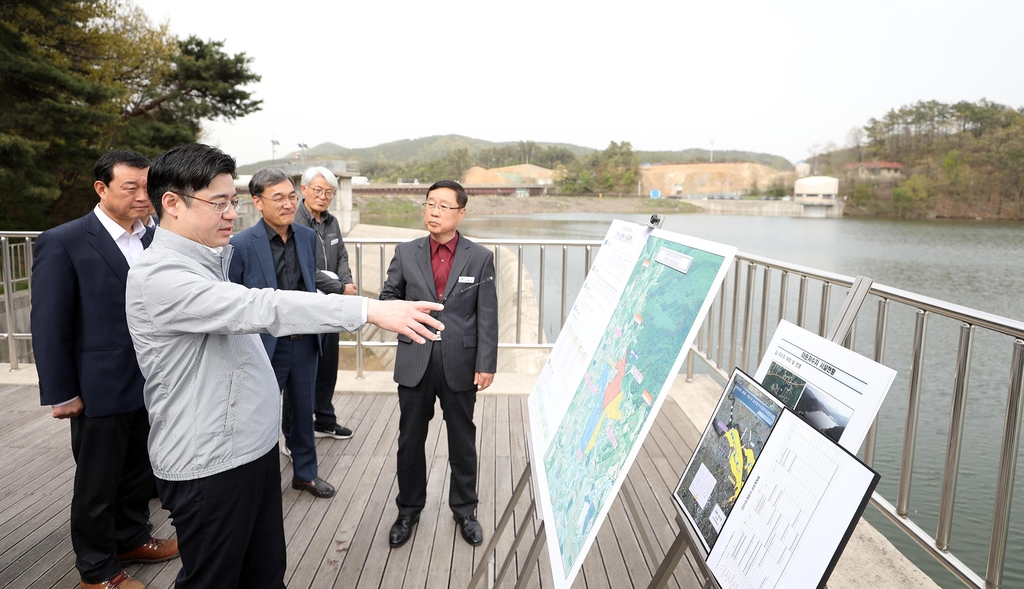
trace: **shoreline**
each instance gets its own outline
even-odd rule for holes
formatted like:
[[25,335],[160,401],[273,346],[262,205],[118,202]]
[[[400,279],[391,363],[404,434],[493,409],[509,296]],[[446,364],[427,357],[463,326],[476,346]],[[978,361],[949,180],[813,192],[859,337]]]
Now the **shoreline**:
[[[586,212],[632,214],[670,213],[681,214],[702,212],[702,208],[680,199],[654,199],[638,196],[553,196],[549,195],[528,197],[478,195],[469,197],[467,215],[514,215],[547,213]],[[421,195],[353,195],[353,206],[367,222],[377,218],[410,215],[420,215]]]

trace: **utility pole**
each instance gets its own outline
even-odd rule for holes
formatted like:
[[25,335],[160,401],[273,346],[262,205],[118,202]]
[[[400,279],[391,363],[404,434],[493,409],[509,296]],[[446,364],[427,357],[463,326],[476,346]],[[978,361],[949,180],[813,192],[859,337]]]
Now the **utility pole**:
[[710,145],[711,149],[710,150],[710,163],[714,163],[714,140],[711,140]]
[[304,143],[299,143],[297,144],[301,151],[301,161],[304,166],[306,161],[305,156],[305,150],[308,149],[308,145]]
[[271,141],[272,147],[272,165],[276,165],[276,149],[278,145],[279,147],[279,142],[276,140],[272,139]]

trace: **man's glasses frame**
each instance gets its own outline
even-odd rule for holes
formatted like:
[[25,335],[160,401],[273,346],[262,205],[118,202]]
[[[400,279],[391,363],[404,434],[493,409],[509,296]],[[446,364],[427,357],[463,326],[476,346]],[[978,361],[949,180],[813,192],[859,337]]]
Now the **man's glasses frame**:
[[298,197],[295,193],[290,195],[278,198],[268,198],[262,195],[254,195],[253,198],[259,198],[265,201],[269,201],[273,203],[277,206],[283,206],[287,202],[294,205],[298,203]]
[[329,188],[327,189],[317,186],[309,186],[307,185],[310,189],[314,196],[321,197],[326,196],[327,199],[333,199],[337,192],[334,190]]
[[466,207],[453,207],[443,203],[439,204],[431,202],[421,202],[421,207],[429,211],[433,211],[436,209],[440,210],[443,213],[454,210],[464,209]]
[[237,212],[239,207],[240,199],[235,197],[220,201],[212,201],[198,197],[193,194],[187,194],[169,191],[181,197],[186,197],[201,201],[212,205],[215,213],[222,214],[228,210],[229,206]]

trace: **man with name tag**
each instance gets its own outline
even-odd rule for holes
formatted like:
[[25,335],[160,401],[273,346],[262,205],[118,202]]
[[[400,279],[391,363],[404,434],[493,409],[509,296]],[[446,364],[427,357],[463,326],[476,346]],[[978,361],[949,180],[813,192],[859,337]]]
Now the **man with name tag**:
[[[292,227],[299,201],[291,177],[281,170],[263,167],[252,176],[249,186],[255,208],[262,213],[262,221],[234,236],[231,241],[234,251],[228,277],[233,282],[252,288],[272,288],[284,290],[316,292],[315,284],[317,236],[313,230],[300,226]],[[278,386],[283,392],[282,430],[293,467],[292,488],[306,491],[319,498],[330,498],[336,493],[331,484],[319,477],[312,420],[314,391],[321,337],[317,334],[296,334],[277,337],[265,332],[261,336],[276,375]]]
[[[316,257],[316,287],[319,292],[349,295],[357,294],[338,220],[328,210],[338,190],[338,180],[331,171],[321,165],[307,168],[302,176],[300,189],[303,196],[295,216],[295,224],[311,228],[316,232],[318,239]],[[323,353],[318,364],[314,400],[314,436],[319,437],[331,437],[337,439],[347,439],[352,437],[353,431],[337,423],[333,397],[338,375],[339,361],[338,353],[339,333],[323,334],[322,341]]]
[[398,387],[400,414],[397,467],[399,490],[396,500],[399,514],[389,533],[389,545],[397,547],[407,542],[426,502],[426,475],[425,442],[429,424],[434,414],[435,399],[439,399],[446,424],[451,474],[449,504],[464,539],[472,545],[482,544],[483,534],[475,515],[478,501],[476,487],[477,460],[473,417],[476,393],[491,385],[497,364],[498,319],[493,252],[460,235],[456,228],[465,215],[468,196],[461,185],[453,181],[438,181],[429,188],[424,204],[424,223],[430,235],[397,246],[380,296],[381,300],[436,300],[446,305],[439,317],[445,324],[444,335],[431,343],[416,347],[409,338],[399,335],[394,375]]

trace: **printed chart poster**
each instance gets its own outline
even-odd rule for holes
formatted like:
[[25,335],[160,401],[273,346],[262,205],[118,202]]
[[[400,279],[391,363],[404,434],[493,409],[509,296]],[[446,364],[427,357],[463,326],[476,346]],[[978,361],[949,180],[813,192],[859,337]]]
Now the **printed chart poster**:
[[[530,397],[532,465],[540,509],[545,525],[555,587],[570,587],[674,379],[735,254],[735,249],[654,229],[632,259],[619,296],[605,306],[611,310],[609,318],[579,316],[576,321],[604,326],[582,372],[566,391],[540,382]],[[558,424],[553,430],[535,422],[538,404],[547,407],[543,419]],[[559,416],[552,412],[560,402],[543,396],[565,396],[568,400]],[[554,348],[558,349],[567,333],[564,327]]]
[[735,370],[714,413],[701,438],[673,495],[676,503],[697,532],[706,550],[710,550],[715,544],[724,525],[783,408],[781,404],[741,371]]
[[851,452],[858,451],[895,377],[896,372],[837,344],[782,320],[754,376],[776,398],[819,431]]
[[751,475],[707,560],[708,565],[722,589],[762,589],[766,588],[811,589],[821,586],[836,564],[879,479],[879,475],[791,411],[787,410],[780,415]]

